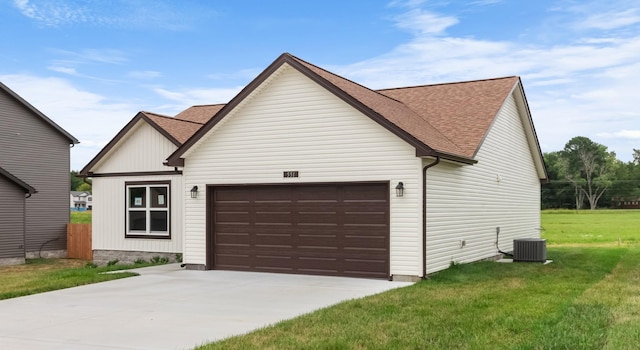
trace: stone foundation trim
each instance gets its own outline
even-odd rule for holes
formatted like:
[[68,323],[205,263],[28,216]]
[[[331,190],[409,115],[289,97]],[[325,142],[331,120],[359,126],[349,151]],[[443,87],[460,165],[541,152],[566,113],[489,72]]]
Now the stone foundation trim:
[[18,257],[20,258],[0,258],[0,266],[19,265],[24,264],[26,261],[26,259],[22,257]]
[[392,275],[391,277],[391,281],[396,282],[417,282],[421,280],[422,278],[418,276],[408,275]]
[[46,259],[53,258],[62,259],[67,258],[67,251],[65,250],[50,250],[46,251],[38,251],[26,252],[26,257],[27,259],[48,258]]
[[182,258],[182,254],[178,252],[173,253],[161,252],[124,251],[107,250],[93,250],[93,262],[98,265],[102,266],[112,261],[118,261],[119,264],[134,264],[136,261],[143,260],[150,263],[154,258],[167,258],[169,263],[173,263],[180,262],[178,257]]

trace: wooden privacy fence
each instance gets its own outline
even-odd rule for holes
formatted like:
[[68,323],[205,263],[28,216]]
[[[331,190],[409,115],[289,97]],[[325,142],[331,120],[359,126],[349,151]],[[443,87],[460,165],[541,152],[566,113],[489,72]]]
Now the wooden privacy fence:
[[89,223],[69,223],[67,226],[67,252],[68,258],[73,258],[78,259],[89,260],[93,260],[92,247],[92,225]]

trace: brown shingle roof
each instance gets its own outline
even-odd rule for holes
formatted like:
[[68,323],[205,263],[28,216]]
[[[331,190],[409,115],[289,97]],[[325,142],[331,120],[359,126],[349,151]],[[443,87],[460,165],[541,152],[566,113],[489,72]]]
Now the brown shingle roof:
[[465,163],[475,163],[474,157],[496,116],[509,94],[520,82],[518,77],[512,77],[457,83],[390,89],[375,91],[332,73],[285,52],[228,103],[225,108],[220,107],[217,114],[168,158],[168,165],[179,165],[183,163],[181,156],[214,126],[283,64],[288,64],[337,96],[416,148],[416,156],[438,156]]
[[380,90],[379,92],[401,102],[426,120],[445,136],[459,147],[461,151],[453,153],[469,158],[473,158],[506,98],[511,92],[519,80],[518,76],[502,78],[464,82]]
[[193,135],[196,131],[202,127],[203,123],[199,123],[185,120],[178,119],[171,117],[165,116],[150,112],[141,112],[159,127],[168,133],[180,145]]
[[198,105],[190,107],[176,115],[175,118],[198,123],[203,124],[207,122],[218,112],[226,105],[224,104],[214,104],[212,105]]
[[408,106],[397,100],[353,82],[300,59],[296,57],[292,58],[313,72],[337,87],[366,106],[379,115],[403,130],[407,132],[428,147],[434,150],[451,154],[462,155],[462,149],[449,139],[432,125],[427,119],[422,117]]

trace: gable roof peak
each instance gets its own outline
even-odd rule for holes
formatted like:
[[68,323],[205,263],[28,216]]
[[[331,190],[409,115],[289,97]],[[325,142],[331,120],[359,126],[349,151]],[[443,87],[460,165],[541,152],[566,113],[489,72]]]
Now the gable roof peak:
[[20,96],[15,92],[1,82],[0,83],[0,91],[6,92],[7,94],[25,107],[35,115],[40,118],[55,130],[69,140],[70,144],[77,144],[81,142],[77,139],[40,111]]

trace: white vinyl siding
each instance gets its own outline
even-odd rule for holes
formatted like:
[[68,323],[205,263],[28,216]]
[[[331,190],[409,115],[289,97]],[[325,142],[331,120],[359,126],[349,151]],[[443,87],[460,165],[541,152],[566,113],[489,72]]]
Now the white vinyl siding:
[[[111,250],[134,251],[165,252],[169,253],[182,252],[183,211],[182,198],[184,198],[182,176],[176,175],[172,176],[99,177],[93,178],[93,195],[94,199],[92,225],[92,244],[94,250]],[[134,182],[170,181],[170,229],[171,239],[138,238],[125,238],[126,224],[126,182]]]
[[[218,125],[186,154],[184,171],[185,185],[185,263],[206,264],[206,185],[227,184],[318,183],[372,181],[390,182],[390,273],[415,276],[421,274],[421,182],[421,160],[415,157],[415,149],[308,78],[285,64],[238,106]],[[400,180],[405,184],[404,198],[395,197],[395,187]],[[196,184],[201,190],[197,199],[191,199],[187,190]],[[283,178],[283,171],[299,171],[299,178]]]
[[178,147],[145,121],[141,119],[116,146],[97,164],[90,170],[95,173],[145,172],[154,171],[169,171],[173,169],[162,165],[166,159]]
[[[540,182],[514,98],[510,96],[506,101],[480,149],[476,158],[479,162],[472,166],[464,166],[443,162],[429,169],[427,174],[427,274],[445,269],[452,263],[464,263],[478,260],[496,255],[496,227],[500,227],[500,250],[511,251],[513,238],[540,237]],[[466,245],[461,248],[459,240],[465,240]]]

